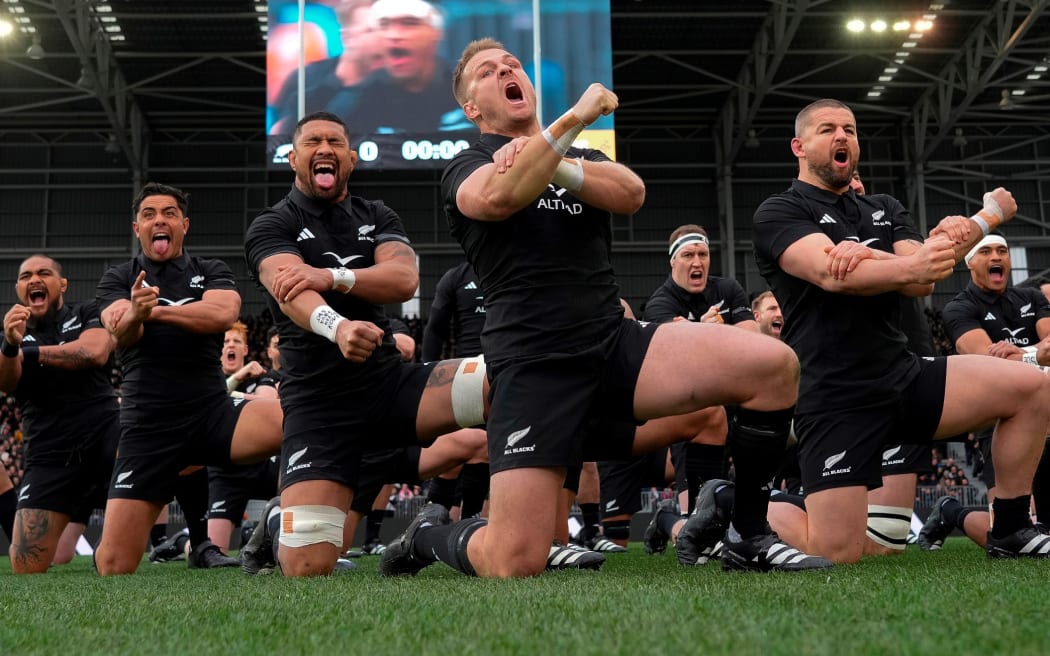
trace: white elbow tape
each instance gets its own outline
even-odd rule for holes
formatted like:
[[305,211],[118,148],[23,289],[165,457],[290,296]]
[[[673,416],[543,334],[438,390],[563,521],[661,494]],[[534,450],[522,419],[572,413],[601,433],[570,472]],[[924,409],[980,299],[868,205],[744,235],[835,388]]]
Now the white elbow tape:
[[343,542],[343,531],[346,513],[335,507],[320,505],[287,506],[281,510],[281,526],[279,542],[286,547],[297,548],[328,542],[341,549]]
[[465,358],[460,362],[451,384],[451,401],[454,418],[458,425],[465,428],[484,424],[484,384],[486,377],[486,367],[483,356]]
[[912,512],[911,507],[896,507],[877,505],[868,505],[867,537],[882,546],[895,551],[903,551],[906,547]]
[[558,164],[551,182],[570,191],[578,191],[582,188],[584,180],[584,174],[582,163],[576,159],[564,159]]
[[342,267],[327,269],[333,274],[333,280],[332,289],[343,293],[347,293],[352,289],[356,282],[356,275],[354,270]]
[[310,316],[310,327],[313,332],[328,339],[334,343],[336,339],[338,325],[347,319],[327,305],[321,305],[314,309]]

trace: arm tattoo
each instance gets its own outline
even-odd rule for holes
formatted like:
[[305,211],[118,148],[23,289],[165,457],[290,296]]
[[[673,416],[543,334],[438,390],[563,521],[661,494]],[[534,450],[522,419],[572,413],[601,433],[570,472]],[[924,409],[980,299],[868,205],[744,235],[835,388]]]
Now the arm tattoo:
[[66,369],[83,369],[95,367],[94,359],[91,355],[85,348],[81,346],[73,350],[68,350],[60,348],[49,349],[45,363],[49,366]]

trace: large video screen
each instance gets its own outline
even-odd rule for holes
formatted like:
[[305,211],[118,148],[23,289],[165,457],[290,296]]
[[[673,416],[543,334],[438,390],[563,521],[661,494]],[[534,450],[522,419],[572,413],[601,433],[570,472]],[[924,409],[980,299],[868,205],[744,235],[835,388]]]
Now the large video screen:
[[[474,39],[493,36],[522,61],[534,84],[537,78],[534,51],[533,0],[313,0],[305,3],[302,38],[300,38],[298,0],[270,0],[267,57],[267,164],[272,168],[285,168],[295,125],[299,117],[299,87],[304,87],[304,113],[324,110],[342,116],[351,131],[352,144],[359,154],[359,168],[386,169],[438,169],[477,138],[478,129],[467,120],[451,91],[452,70],[463,48]],[[591,83],[598,82],[612,88],[609,0],[541,0],[539,79],[542,123],[547,124],[571,106]],[[613,116],[600,118],[582,134],[577,143],[600,149],[614,158]],[[303,53],[303,81],[300,85],[300,48]]]

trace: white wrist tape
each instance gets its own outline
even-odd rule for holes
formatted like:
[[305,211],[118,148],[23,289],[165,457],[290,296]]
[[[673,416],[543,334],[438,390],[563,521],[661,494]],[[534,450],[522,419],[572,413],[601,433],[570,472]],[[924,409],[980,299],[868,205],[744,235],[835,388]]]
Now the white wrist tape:
[[232,394],[240,383],[233,374],[226,379],[226,386],[228,394]]
[[990,227],[986,220],[978,213],[968,218],[974,221],[978,225],[982,232],[983,236],[988,236],[990,229]]
[[991,192],[986,192],[983,196],[983,209],[995,217],[1001,222],[1004,218],[1004,214],[1001,208],[993,196]]
[[[555,121],[541,133],[551,146],[560,156],[564,156],[576,139],[586,126],[570,109]],[[551,128],[557,126],[555,130],[560,132],[566,122],[570,125],[561,135],[557,137],[551,132]]]
[[333,280],[332,289],[343,293],[347,293],[352,289],[356,282],[356,275],[354,270],[342,267],[327,269],[333,274]]
[[328,305],[321,305],[314,309],[310,316],[310,325],[312,332],[328,339],[334,343],[336,339],[338,325],[347,319],[338,313]]
[[584,180],[584,174],[582,163],[576,159],[563,159],[558,165],[552,179],[553,183],[570,191],[578,191],[582,188]]
[[457,424],[464,428],[480,425],[484,422],[484,383],[486,379],[486,366],[482,355],[466,358],[460,362],[452,381],[451,392],[451,403],[454,417]]
[[1037,356],[1038,351],[1037,347],[1023,347],[1022,362],[1039,367]]

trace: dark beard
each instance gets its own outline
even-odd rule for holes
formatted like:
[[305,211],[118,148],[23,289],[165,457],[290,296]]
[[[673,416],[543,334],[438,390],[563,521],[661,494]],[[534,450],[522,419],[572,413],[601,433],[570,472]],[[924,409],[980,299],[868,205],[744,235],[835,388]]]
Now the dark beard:
[[811,164],[808,166],[810,173],[819,178],[827,186],[834,189],[841,189],[848,186],[852,176],[851,171],[844,171],[840,172],[829,163],[824,165],[817,166]]
[[57,323],[57,318],[60,308],[58,300],[49,304],[48,308],[44,315],[40,317],[36,317],[32,315],[27,319],[27,327],[34,330],[45,330],[53,326]]

